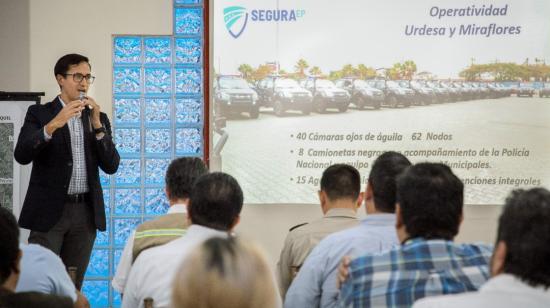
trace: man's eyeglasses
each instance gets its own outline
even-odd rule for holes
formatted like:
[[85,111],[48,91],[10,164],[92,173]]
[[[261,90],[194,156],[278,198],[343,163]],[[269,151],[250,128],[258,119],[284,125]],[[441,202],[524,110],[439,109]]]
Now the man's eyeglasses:
[[75,82],[80,83],[85,78],[88,84],[92,84],[94,82],[95,78],[95,77],[89,74],[88,75],[84,75],[80,73],[75,73],[73,74],[65,74],[64,73],[65,77],[72,75]]

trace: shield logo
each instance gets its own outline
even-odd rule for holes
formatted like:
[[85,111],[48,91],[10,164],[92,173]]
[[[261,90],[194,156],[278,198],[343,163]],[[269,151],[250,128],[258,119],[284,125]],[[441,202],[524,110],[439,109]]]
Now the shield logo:
[[242,34],[246,26],[248,18],[248,13],[246,12],[246,8],[239,6],[232,6],[224,8],[224,20],[226,27],[228,31],[232,37],[237,38]]

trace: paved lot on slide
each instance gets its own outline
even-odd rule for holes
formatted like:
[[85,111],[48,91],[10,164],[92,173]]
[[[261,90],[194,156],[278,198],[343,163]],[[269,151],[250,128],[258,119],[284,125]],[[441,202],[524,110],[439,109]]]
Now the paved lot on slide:
[[[307,156],[307,150],[344,149],[359,151],[370,150],[406,150],[471,149],[479,152],[482,148],[499,150],[516,148],[529,150],[529,157],[515,156],[452,158],[433,157],[429,160],[448,160],[452,162],[469,161],[487,161],[491,168],[477,169],[456,169],[461,178],[493,178],[508,177],[540,180],[542,185],[550,186],[550,105],[550,98],[503,98],[392,109],[384,108],[377,110],[357,110],[350,108],[346,113],[311,114],[305,117],[299,113],[289,112],[286,117],[278,118],[268,109],[262,109],[259,119],[251,120],[246,114],[232,116],[228,119],[226,130],[230,136],[222,152],[222,170],[235,176],[243,187],[246,203],[317,203],[318,180],[324,168],[297,168],[297,159],[309,162],[371,162],[375,158],[361,157],[334,158]],[[466,204],[491,204],[503,202],[506,193],[516,186],[503,184],[499,185],[466,185]],[[311,133],[338,135],[359,134],[363,135],[369,133],[391,135],[396,132],[402,136],[402,140],[385,142],[377,141],[316,141],[308,140]],[[432,141],[424,140],[428,132],[451,135],[452,140]],[[412,134],[422,133],[422,140],[412,140]],[[370,171],[370,167],[360,169],[361,174],[366,177]],[[424,157],[410,157],[413,162],[426,161]],[[308,138],[299,141],[298,136],[305,132]],[[305,151],[302,156],[298,155],[301,148]],[[215,134],[214,144],[220,137]]]

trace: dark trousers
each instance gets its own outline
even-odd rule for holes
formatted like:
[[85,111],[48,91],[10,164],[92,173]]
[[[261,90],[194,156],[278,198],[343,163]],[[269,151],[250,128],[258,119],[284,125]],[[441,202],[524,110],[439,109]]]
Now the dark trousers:
[[31,231],[28,241],[29,243],[38,244],[51,250],[55,253],[60,256],[63,262],[66,267],[76,267],[77,269],[75,286],[80,290],[82,286],[83,279],[89,262],[91,253],[96,236],[96,230],[92,210],[90,206],[84,202],[75,203],[67,202],[64,206],[62,217],[48,232],[43,232]]

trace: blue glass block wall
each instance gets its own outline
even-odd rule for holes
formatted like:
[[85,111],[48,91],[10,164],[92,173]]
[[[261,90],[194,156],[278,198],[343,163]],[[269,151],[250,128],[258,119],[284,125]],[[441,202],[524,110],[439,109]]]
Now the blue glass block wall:
[[111,288],[110,282],[114,274],[127,238],[137,225],[167,211],[168,203],[164,194],[164,175],[169,162],[176,157],[187,156],[203,157],[204,148],[203,131],[204,122],[203,97],[204,14],[205,10],[203,0],[174,0],[173,19],[173,35],[165,36],[138,35],[113,37],[112,53],[113,65],[113,120],[113,136],[121,157],[118,172],[112,176],[101,173],[107,220],[107,231],[98,233],[83,287],[83,291],[93,307],[119,307],[121,296]]

